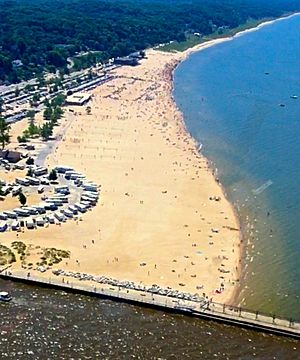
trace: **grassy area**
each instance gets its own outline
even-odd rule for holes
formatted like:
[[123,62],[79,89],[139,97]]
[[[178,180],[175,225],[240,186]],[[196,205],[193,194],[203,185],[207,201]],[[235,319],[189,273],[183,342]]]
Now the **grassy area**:
[[193,35],[189,35],[186,40],[187,41],[179,42],[175,41],[169,44],[167,44],[157,49],[158,50],[168,52],[177,52],[177,51],[181,52],[186,50],[197,45],[213,39],[222,38],[232,36],[239,32],[243,31],[247,29],[253,28],[266,21],[273,20],[272,18],[263,18],[258,20],[250,19],[245,23],[235,28],[231,29],[226,29],[221,31],[217,31],[209,35],[201,37]]
[[167,44],[157,49],[157,50],[169,52],[175,52],[180,51],[178,52],[184,51],[203,42],[204,41],[202,37],[197,36],[193,35],[189,35],[186,41],[180,42],[175,41],[169,44]]

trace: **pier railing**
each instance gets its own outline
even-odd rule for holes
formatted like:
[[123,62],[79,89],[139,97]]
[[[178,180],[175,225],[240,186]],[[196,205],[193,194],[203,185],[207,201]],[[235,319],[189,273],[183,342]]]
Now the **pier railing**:
[[207,302],[204,307],[209,311],[213,313],[222,314],[232,316],[236,318],[255,321],[255,322],[259,322],[274,325],[279,325],[287,328],[296,329],[300,330],[300,324],[298,320],[293,318],[288,319],[284,317],[274,314],[260,311],[256,311],[244,308],[226,304],[214,302]]
[[79,291],[86,294],[102,296],[127,302],[143,304],[188,314],[250,328],[257,330],[267,331],[272,333],[291,336],[296,338],[300,338],[300,322],[295,319],[287,319],[274,314],[270,314],[259,311],[255,311],[234,306],[210,301],[204,298],[199,301],[194,301],[181,299],[144,291],[126,288],[126,287],[91,282],[74,278],[65,278],[58,276],[53,276],[49,277],[32,274],[24,276],[24,273],[16,271],[13,272],[5,270],[0,272],[0,276],[7,279],[16,280],[43,285],[52,286],[67,290]]

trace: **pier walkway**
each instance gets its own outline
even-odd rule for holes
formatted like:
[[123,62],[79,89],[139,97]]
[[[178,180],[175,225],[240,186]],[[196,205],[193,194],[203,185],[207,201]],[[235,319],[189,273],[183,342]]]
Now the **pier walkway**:
[[14,281],[19,281],[45,287],[53,287],[68,291],[79,292],[87,295],[105,297],[116,300],[171,311],[185,314],[241,327],[249,328],[253,330],[266,332],[278,335],[289,336],[300,340],[300,322],[292,319],[287,319],[273,315],[209,301],[202,297],[200,301],[192,301],[168,297],[168,296],[111,285],[94,283],[90,281],[83,281],[74,278],[67,280],[59,276],[53,276],[49,277],[45,274],[38,276],[32,274],[26,277],[22,272],[3,270],[0,273],[1,278]]

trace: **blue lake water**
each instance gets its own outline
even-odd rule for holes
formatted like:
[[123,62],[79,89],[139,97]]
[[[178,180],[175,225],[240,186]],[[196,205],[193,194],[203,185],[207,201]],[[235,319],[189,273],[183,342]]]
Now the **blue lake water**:
[[[245,255],[243,260],[244,270],[241,279],[239,295],[237,301],[244,306],[289,316],[299,317],[300,281],[300,264],[299,260],[300,248],[300,174],[300,16],[295,16],[266,26],[254,32],[250,32],[234,39],[193,54],[176,69],[174,76],[174,97],[177,104],[184,114],[186,125],[193,137],[203,144],[203,152],[218,170],[218,175],[224,187],[228,197],[234,204],[239,215],[244,235]],[[290,97],[294,95],[299,96],[296,100]]]

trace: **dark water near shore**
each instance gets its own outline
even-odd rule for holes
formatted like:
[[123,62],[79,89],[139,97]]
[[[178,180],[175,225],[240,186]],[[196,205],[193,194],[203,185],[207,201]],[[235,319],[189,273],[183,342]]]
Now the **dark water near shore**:
[[0,303],[0,359],[41,359],[46,360],[83,359],[230,359],[296,359],[299,354],[299,345],[296,341],[205,321],[185,316],[166,313],[101,299],[8,282],[0,281],[0,287],[9,291],[15,296],[10,304]]
[[[174,95],[176,102],[184,114],[188,129],[195,138],[204,145],[203,152],[214,163],[229,198],[235,205],[241,220],[246,248],[241,290],[238,302],[249,308],[272,312],[286,316],[300,318],[300,268],[299,264],[300,242],[298,225],[300,220],[300,69],[300,16],[276,22],[257,31],[238,37],[232,41],[226,42],[194,54],[179,66],[175,73]],[[299,99],[292,99],[291,95],[298,95]]]

